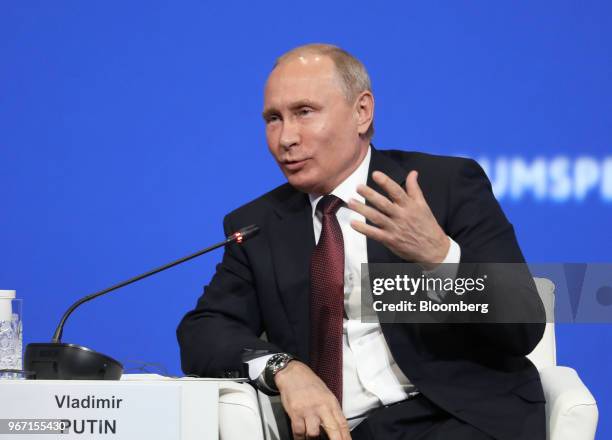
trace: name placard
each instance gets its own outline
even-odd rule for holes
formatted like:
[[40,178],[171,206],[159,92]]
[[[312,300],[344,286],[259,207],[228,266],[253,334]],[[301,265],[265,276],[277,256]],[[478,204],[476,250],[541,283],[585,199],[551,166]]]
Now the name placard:
[[45,439],[101,439],[132,440],[144,439],[183,440],[216,440],[218,436],[218,384],[213,381],[183,380],[109,381],[37,381],[1,380],[0,385],[0,439],[14,439],[18,440],[39,439],[42,433]]

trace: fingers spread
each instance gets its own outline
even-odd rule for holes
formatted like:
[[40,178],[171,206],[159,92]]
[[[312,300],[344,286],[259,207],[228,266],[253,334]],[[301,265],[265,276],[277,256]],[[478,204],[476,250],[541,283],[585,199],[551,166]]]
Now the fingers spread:
[[397,204],[402,206],[406,203],[407,199],[407,195],[404,189],[400,185],[383,173],[379,171],[375,171],[372,175],[373,179],[382,189],[386,191],[392,201]]
[[408,175],[406,181],[406,192],[410,198],[418,199],[423,198],[422,192],[417,180],[418,178],[418,172],[412,169]]
[[356,200],[351,198],[348,203],[348,207],[354,211],[364,216],[368,220],[372,223],[381,227],[386,226],[390,221],[389,217],[379,211]]
[[358,194],[364,197],[368,202],[371,205],[386,215],[391,216],[394,212],[396,207],[388,198],[366,185],[359,185],[357,189]]
[[385,243],[387,240],[387,236],[384,230],[374,226],[359,221],[353,220],[351,223],[351,227],[357,231],[365,235],[369,238],[373,239],[382,243]]

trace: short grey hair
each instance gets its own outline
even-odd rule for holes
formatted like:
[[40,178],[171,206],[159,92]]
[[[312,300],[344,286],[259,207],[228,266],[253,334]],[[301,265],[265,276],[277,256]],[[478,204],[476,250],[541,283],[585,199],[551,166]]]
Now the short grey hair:
[[[326,56],[330,58],[333,62],[340,79],[340,84],[347,101],[352,104],[360,93],[364,91],[372,92],[371,81],[365,66],[358,59],[342,48],[329,44],[317,43],[313,43],[297,47],[285,53],[276,59],[273,69],[283,62],[303,54],[310,54]],[[368,139],[373,138],[374,130],[374,124],[373,120],[365,134]]]

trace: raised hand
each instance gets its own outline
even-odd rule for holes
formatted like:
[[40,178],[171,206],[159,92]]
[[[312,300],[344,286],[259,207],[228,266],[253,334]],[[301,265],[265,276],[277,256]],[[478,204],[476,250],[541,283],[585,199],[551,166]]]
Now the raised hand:
[[418,183],[418,172],[413,170],[407,176],[405,190],[398,184],[382,172],[376,171],[372,174],[373,179],[388,195],[383,195],[366,185],[359,185],[357,192],[369,202],[370,206],[353,199],[349,201],[348,207],[362,215],[374,225],[369,225],[364,222],[352,221],[351,226],[368,237],[381,242],[396,255],[405,260],[419,263],[427,269],[433,268],[443,261],[449,250],[450,240],[435,219],[425,199]]

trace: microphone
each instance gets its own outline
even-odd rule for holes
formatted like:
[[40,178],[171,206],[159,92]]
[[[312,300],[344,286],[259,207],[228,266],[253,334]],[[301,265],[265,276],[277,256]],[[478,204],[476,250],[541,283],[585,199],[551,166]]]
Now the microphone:
[[261,229],[256,225],[249,225],[228,236],[225,240],[167,264],[151,270],[102,290],[83,297],[70,306],[61,318],[50,343],[31,343],[27,345],[24,355],[24,366],[26,371],[34,373],[36,379],[87,380],[118,380],[124,371],[121,363],[108,356],[79,345],[61,342],[64,326],[69,316],[81,305],[96,298],[131,284],[224,246],[234,243],[240,244],[256,235]]

